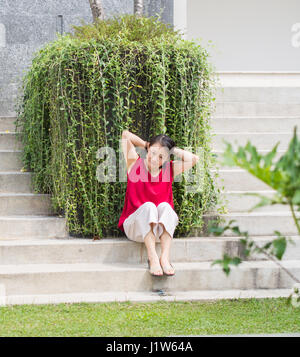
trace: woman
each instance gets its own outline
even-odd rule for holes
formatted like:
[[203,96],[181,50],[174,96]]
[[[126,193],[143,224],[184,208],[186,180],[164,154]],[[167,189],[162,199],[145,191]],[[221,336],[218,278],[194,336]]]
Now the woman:
[[[190,152],[175,147],[175,143],[169,136],[161,134],[154,137],[148,142],[144,141],[136,135],[125,129],[122,134],[122,146],[127,168],[127,186],[123,210],[118,223],[118,228],[123,231],[130,240],[140,242],[144,242],[147,250],[149,270],[151,274],[156,276],[167,275],[174,275],[175,271],[169,260],[170,249],[174,231],[178,223],[178,217],[174,209],[172,185],[175,176],[193,167],[198,161],[198,156]],[[147,152],[145,160],[135,151],[135,146],[145,148]],[[161,255],[159,259],[155,249],[156,240],[161,242]],[[172,153],[183,160],[169,160]]]

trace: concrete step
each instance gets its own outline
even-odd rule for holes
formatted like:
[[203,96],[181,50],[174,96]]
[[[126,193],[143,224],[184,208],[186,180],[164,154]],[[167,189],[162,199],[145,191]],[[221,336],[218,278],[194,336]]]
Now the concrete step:
[[[99,263],[110,264],[117,263],[140,264],[147,262],[147,252],[143,243],[135,242],[125,238],[104,238],[100,240],[93,240],[89,238],[73,238],[59,239],[55,238],[49,239],[45,239],[41,240],[26,240],[22,241],[10,240],[0,240],[0,261],[2,265],[37,264],[64,264],[87,263]],[[170,258],[172,262],[191,262],[212,261],[221,258],[225,252],[230,255],[242,257],[243,248],[240,242],[240,237],[235,236],[227,237],[221,237],[208,236],[204,237],[194,237],[174,238],[170,254]],[[291,237],[295,244],[288,243],[286,251],[282,260],[297,260],[300,256],[300,236],[293,236]],[[278,237],[276,236],[255,236],[251,238],[260,246]],[[243,257],[244,260],[268,260],[264,255],[256,253],[247,258]],[[156,249],[159,256],[162,249],[160,243],[156,243]]]
[[9,132],[1,131],[0,134],[0,150],[19,150],[23,148],[23,144],[16,136],[16,132]]
[[22,160],[21,159],[22,155],[22,151],[20,150],[0,150],[0,172],[11,171],[20,171],[23,166]]
[[257,299],[287,297],[291,294],[291,289],[265,289],[243,290],[234,289],[236,290],[215,290],[203,291],[199,290],[185,291],[174,291],[161,293],[161,291],[155,292],[116,292],[94,293],[78,293],[56,294],[26,295],[17,295],[1,296],[4,305],[41,304],[76,303],[87,302],[119,302],[131,301],[132,302],[144,302],[167,301],[216,301],[222,299],[246,299],[253,298]]
[[233,168],[225,169],[222,168],[217,171],[215,170],[211,170],[211,173],[214,178],[216,184],[220,187],[224,187],[224,191],[264,191],[272,189],[270,186],[265,183],[254,176],[244,169],[238,168],[237,169]]
[[0,216],[0,240],[17,239],[21,240],[28,239],[40,239],[60,237],[67,237],[66,220],[64,217],[54,216],[49,216],[33,215],[29,216],[23,215],[12,215],[10,216]]
[[295,116],[299,115],[300,109],[300,103],[265,103],[253,102],[249,101],[243,102],[227,101],[229,102],[219,102],[215,103],[215,108],[214,115],[227,117],[228,116],[274,116],[278,115],[282,116],[284,115],[291,116]]
[[[280,232],[285,235],[297,235],[299,234],[295,225],[294,221],[290,212],[285,211],[255,212],[256,211],[248,213],[238,212],[233,212],[225,214],[219,214],[219,217],[222,221],[221,225],[224,226],[228,224],[230,220],[235,220],[234,225],[239,226],[240,231],[247,231],[250,236],[255,236],[274,235],[276,230]],[[207,224],[211,220],[215,220],[214,214],[204,214],[203,218]],[[202,235],[206,233],[205,228],[201,230],[203,231],[198,233],[196,229],[193,235]],[[223,236],[232,236],[233,233],[230,231],[225,231]],[[296,217],[300,217],[300,212],[296,212]]]
[[[274,196],[275,190],[268,190],[266,191],[246,191],[248,192],[242,191],[231,191],[221,192],[221,196],[224,200],[226,202],[226,206],[229,212],[248,212],[249,209],[253,207],[262,200],[256,196],[246,195],[246,193],[257,193],[270,198]],[[289,205],[277,204],[276,205],[264,206],[257,208],[255,208],[255,212],[271,212],[290,211]]]
[[[140,291],[140,292],[161,290],[168,291],[213,290],[250,289],[287,289],[292,288],[294,282],[285,271],[281,269],[272,261],[250,261],[241,263],[238,267],[234,266],[228,278],[218,265],[211,266],[211,262],[177,262],[174,266],[176,274],[170,277],[165,276],[155,277],[150,274],[146,264],[96,263],[56,264],[0,265],[0,283],[5,290],[6,295],[27,295],[79,293],[100,293],[118,291]],[[281,263],[300,280],[300,260],[286,260]]]
[[294,104],[299,104],[300,92],[300,80],[297,86],[268,86],[264,85],[260,86],[247,86],[246,83],[244,85],[234,86],[217,87],[216,96],[216,101],[225,103],[230,102],[249,102],[264,103],[287,104],[285,103]]
[[270,131],[268,132],[255,133],[251,132],[217,132],[212,134],[212,143],[211,145],[213,150],[222,151],[226,150],[226,146],[223,142],[223,140],[232,144],[233,150],[237,150],[239,146],[245,146],[248,140],[259,150],[270,150],[274,147],[277,142],[280,142],[277,148],[279,150],[286,150],[288,147],[290,141],[292,140],[293,134],[292,132],[281,132],[281,133]]
[[293,129],[296,125],[298,129],[300,125],[300,116],[236,116],[226,117],[216,116],[211,119],[211,127],[213,132],[227,132],[231,133],[238,132],[252,132],[256,133],[269,131],[281,133],[282,132],[290,132],[291,137],[293,134]]
[[[238,169],[239,167],[240,166],[235,166],[221,165],[221,164],[223,161],[223,157],[224,151],[222,150],[213,150],[210,152],[214,155],[216,159],[218,164],[216,165],[220,168],[225,169]],[[278,161],[283,154],[287,151],[283,150],[277,150],[274,158],[273,161],[274,162]],[[272,150],[262,150],[260,149],[256,151],[261,155],[265,155],[267,154]]]
[[22,172],[13,171],[9,172],[0,172],[0,193],[33,193],[34,191],[32,185],[32,177],[33,173],[31,172]]
[[279,71],[219,71],[216,74],[219,80],[218,86],[225,87],[256,87],[274,87],[278,88],[285,87],[294,87],[298,88],[300,85],[300,71],[293,72]]
[[13,133],[16,129],[15,120],[16,122],[17,117],[15,116],[0,116],[0,132],[5,132],[6,130],[13,131]]
[[15,101],[13,100],[9,100],[1,98],[0,99],[0,108],[1,116],[11,117],[12,116],[16,116],[17,114],[16,112],[13,108],[15,104]]
[[53,210],[51,206],[51,199],[49,194],[22,193],[2,193],[0,196],[0,216],[11,215],[52,215],[54,214]]

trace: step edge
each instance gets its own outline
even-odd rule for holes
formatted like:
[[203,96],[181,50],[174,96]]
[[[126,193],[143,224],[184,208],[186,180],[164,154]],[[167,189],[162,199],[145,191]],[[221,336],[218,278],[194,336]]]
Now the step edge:
[[[140,263],[120,263],[113,262],[111,263],[49,263],[43,264],[39,263],[33,264],[18,264],[0,265],[0,277],[4,275],[15,275],[51,273],[71,273],[94,272],[112,272],[110,273],[119,272],[139,272],[143,273],[148,270],[147,264],[146,262]],[[177,262],[173,263],[177,271],[192,270],[211,270],[222,271],[222,267],[217,265],[211,266],[213,260],[211,261],[189,262]],[[232,269],[244,270],[255,269],[281,269],[276,263],[270,260],[253,260],[249,261],[242,261],[239,266],[232,266]],[[300,260],[282,260],[280,265],[290,268],[300,269]]]
[[[0,240],[0,247],[6,247],[13,246],[11,247],[20,246],[39,246],[72,245],[76,246],[83,245],[112,245],[119,244],[131,246],[134,245],[139,249],[144,243],[130,241],[129,239],[120,237],[121,238],[106,238],[104,237],[99,240],[95,240],[88,238],[46,238],[43,240],[26,240],[22,241],[12,240]],[[174,237],[174,244],[181,243],[192,243],[196,242],[201,244],[206,242],[212,243],[221,242],[219,243],[228,242],[237,242],[243,237],[237,236],[222,236],[218,237],[210,236],[205,236],[201,237]],[[263,236],[252,236],[251,238],[254,240],[261,241],[265,239],[274,239],[279,238],[275,235],[265,235]],[[291,238],[300,241],[300,236],[290,235]]]
[[23,295],[7,295],[4,300],[1,305],[41,304],[73,303],[88,302],[122,302],[128,301],[141,302],[164,301],[210,301],[228,299],[270,298],[287,297],[291,294],[291,289],[251,289],[247,290],[235,289],[230,290],[199,290],[177,291],[168,292],[168,296],[160,295],[154,292],[144,291],[146,292],[132,291],[125,292],[121,291],[116,292],[116,291],[101,293],[71,293],[49,294]]

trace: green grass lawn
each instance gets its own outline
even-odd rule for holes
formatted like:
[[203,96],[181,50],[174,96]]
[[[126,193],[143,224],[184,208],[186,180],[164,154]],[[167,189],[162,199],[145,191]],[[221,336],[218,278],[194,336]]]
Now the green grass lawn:
[[272,333],[291,333],[300,332],[300,308],[295,308],[286,304],[286,298],[279,298],[275,299],[245,299],[223,300],[211,302],[167,302],[135,303],[131,302],[113,303],[85,303],[42,305],[24,305],[4,306],[0,307],[0,336],[119,336],[162,336],[185,335]]

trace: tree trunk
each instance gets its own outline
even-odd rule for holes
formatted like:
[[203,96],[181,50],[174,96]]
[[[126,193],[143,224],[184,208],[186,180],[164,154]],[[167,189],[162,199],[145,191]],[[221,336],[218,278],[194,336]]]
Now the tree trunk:
[[134,14],[138,16],[139,17],[143,16],[143,0],[134,0]]
[[104,12],[101,0],[89,0],[90,6],[92,13],[93,18],[93,22],[96,22],[96,20],[101,19],[99,20],[104,20]]

